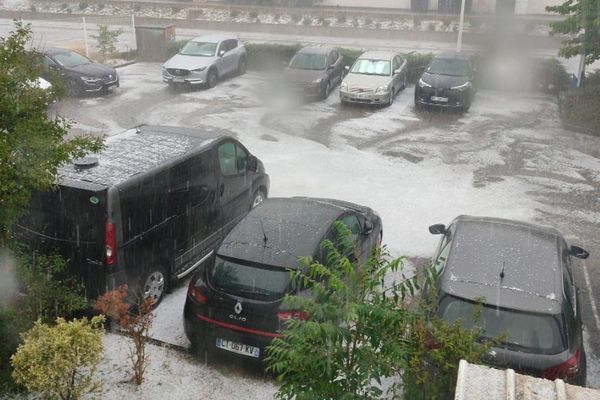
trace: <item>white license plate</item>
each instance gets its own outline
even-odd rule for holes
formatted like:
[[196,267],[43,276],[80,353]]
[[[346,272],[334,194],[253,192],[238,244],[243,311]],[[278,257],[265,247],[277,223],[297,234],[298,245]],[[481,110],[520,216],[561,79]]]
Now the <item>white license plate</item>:
[[448,102],[448,98],[444,97],[431,96],[431,100],[433,101],[442,102]]
[[184,82],[184,78],[179,77],[175,77],[174,79],[173,77],[173,82],[179,83],[183,83]]
[[221,349],[240,354],[256,358],[258,358],[260,354],[260,349],[257,347],[251,346],[230,341],[219,338],[216,338],[216,347]]

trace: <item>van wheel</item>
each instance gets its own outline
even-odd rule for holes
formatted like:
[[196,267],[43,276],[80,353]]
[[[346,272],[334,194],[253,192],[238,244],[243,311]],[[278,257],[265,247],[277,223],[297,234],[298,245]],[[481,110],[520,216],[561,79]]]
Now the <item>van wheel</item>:
[[150,297],[153,301],[153,308],[155,308],[159,305],[168,289],[168,276],[163,267],[158,267],[154,268],[151,268],[145,276],[142,282],[142,295],[144,299]]
[[251,206],[250,208],[253,209],[265,200],[266,196],[263,191],[262,189],[258,189],[254,194]]
[[246,59],[245,57],[241,57],[238,62],[237,73],[238,75],[242,75],[246,73],[247,65]]
[[212,88],[216,85],[218,77],[217,72],[215,69],[211,69],[208,73],[206,85],[207,85],[207,88]]

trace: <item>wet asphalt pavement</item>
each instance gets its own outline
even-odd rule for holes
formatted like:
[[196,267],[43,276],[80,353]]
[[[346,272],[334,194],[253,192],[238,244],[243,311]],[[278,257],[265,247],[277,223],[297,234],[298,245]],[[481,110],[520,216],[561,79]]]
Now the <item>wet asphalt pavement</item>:
[[[580,245],[590,252],[589,260],[574,262],[574,272],[579,288],[588,346],[588,384],[600,389],[600,321],[598,315],[600,283],[600,138],[569,132],[560,126],[556,101],[551,97],[528,93],[480,91],[467,114],[433,111],[417,113],[412,105],[413,87],[403,90],[391,108],[341,107],[336,89],[325,102],[298,102],[282,94],[273,83],[275,78],[254,72],[225,80],[212,90],[170,90],[160,80],[160,65],[139,63],[120,69],[121,87],[107,96],[67,99],[53,106],[54,111],[75,121],[72,133],[114,134],[142,123],[221,129],[253,144],[291,140],[295,143],[315,143],[322,146],[324,151],[346,151],[379,156],[401,169],[406,168],[414,185],[406,188],[407,196],[418,196],[418,185],[436,185],[435,174],[443,180],[447,170],[463,177],[472,193],[486,192],[505,200],[499,213],[557,227],[571,243]],[[405,249],[420,264],[431,255],[418,247]],[[445,208],[445,194],[440,194],[433,204]],[[422,220],[430,217],[428,210],[420,210]],[[489,206],[489,214],[497,214],[493,201]],[[398,221],[386,221],[384,214],[384,228]],[[447,193],[449,202],[458,190]],[[515,213],[510,212],[510,202],[515,202]],[[394,185],[384,186],[377,189],[383,192]],[[395,244],[396,251],[403,252],[402,245]],[[443,220],[433,220],[429,223],[450,223]],[[271,190],[277,192],[275,178]],[[300,158],[298,168],[305,168]],[[267,155],[259,154],[264,162]],[[474,196],[473,205],[480,200]],[[476,211],[481,213],[482,205]]]

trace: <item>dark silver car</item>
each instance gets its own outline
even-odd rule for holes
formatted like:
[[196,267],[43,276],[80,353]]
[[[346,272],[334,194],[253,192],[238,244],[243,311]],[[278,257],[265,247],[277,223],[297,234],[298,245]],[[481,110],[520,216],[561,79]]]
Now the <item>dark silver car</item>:
[[400,55],[392,52],[376,51],[370,51],[362,54],[355,62],[349,70],[340,87],[340,99],[342,104],[351,103],[376,104],[391,105],[397,93],[406,87],[407,83],[407,72],[408,74],[407,61]]
[[519,372],[553,380],[559,378],[584,386],[586,381],[586,358],[582,337],[582,321],[577,288],[573,279],[571,257],[588,258],[588,252],[576,246],[569,246],[559,232],[552,228],[504,219],[462,216],[453,221],[449,227],[434,225],[429,228],[431,233],[443,235],[434,258],[439,273],[438,314],[448,322],[462,321],[463,327],[470,328],[477,324],[473,320],[474,306],[480,299],[484,299],[481,320],[477,323],[483,330],[483,340],[505,336],[501,345],[492,348],[485,359],[486,363],[504,368],[511,368]]
[[283,74],[284,79],[291,84],[293,88],[302,94],[308,97],[317,97],[323,99],[327,98],[331,90],[342,81],[344,71],[343,66],[343,58],[335,48],[331,47],[305,47],[297,52],[286,67]]
[[162,65],[162,73],[163,81],[171,85],[183,85],[192,86],[201,85],[211,88],[215,86],[219,78],[226,75],[239,74],[245,73],[247,64],[246,50],[242,42],[235,36],[223,34],[214,34],[193,39],[184,45],[178,53]]

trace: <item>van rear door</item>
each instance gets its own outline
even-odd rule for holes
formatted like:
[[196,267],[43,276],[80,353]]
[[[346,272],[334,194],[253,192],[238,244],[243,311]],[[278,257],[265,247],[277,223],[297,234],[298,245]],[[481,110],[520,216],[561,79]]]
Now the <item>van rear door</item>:
[[34,194],[31,200],[29,213],[16,225],[15,232],[26,246],[32,251],[37,251],[43,254],[59,254],[68,261],[68,275],[77,277],[84,286],[86,299],[94,299],[105,290],[106,268],[104,264],[104,247],[105,227],[107,220],[107,187],[81,182],[69,182],[69,186],[61,183],[56,190]]

